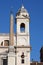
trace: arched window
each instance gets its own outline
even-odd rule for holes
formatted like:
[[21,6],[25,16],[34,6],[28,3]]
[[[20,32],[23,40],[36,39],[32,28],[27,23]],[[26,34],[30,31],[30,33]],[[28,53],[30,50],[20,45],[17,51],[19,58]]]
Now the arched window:
[[4,40],[4,46],[9,46],[9,40]]
[[20,31],[23,32],[25,32],[25,24],[23,23],[21,23],[20,27]]

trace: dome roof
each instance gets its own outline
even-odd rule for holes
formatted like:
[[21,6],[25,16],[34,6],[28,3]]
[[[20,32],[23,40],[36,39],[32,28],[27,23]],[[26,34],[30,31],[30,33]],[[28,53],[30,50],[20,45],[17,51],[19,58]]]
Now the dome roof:
[[29,13],[27,11],[24,7],[23,4],[22,6],[18,11],[16,15],[17,16],[24,15],[29,17]]
[[22,6],[18,12],[22,12],[23,14],[23,12],[27,13],[27,11],[24,7],[23,4]]

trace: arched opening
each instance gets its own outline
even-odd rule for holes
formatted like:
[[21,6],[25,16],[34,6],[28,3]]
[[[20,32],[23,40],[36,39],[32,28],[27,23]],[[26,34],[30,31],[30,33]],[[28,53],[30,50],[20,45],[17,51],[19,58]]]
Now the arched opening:
[[9,46],[9,40],[5,40],[1,42],[0,46]]
[[9,46],[9,40],[4,40],[4,46]]
[[25,32],[25,24],[23,23],[21,23],[20,27],[20,31],[23,32]]

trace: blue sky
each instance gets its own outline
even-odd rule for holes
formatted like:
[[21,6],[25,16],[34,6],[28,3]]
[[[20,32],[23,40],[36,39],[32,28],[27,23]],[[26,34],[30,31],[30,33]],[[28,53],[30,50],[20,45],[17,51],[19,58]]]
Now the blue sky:
[[[36,61],[40,61],[40,49],[42,45],[43,47],[43,0],[23,0],[23,4],[29,13],[30,15],[30,43],[32,48],[31,53],[31,61],[32,59]],[[22,0],[0,0],[0,33],[9,33],[9,27],[10,23],[9,25],[10,17],[10,13],[11,7],[13,7],[14,17],[15,19],[15,16],[18,10],[21,6],[22,4]],[[15,23],[14,26],[14,32],[16,28],[15,27]]]

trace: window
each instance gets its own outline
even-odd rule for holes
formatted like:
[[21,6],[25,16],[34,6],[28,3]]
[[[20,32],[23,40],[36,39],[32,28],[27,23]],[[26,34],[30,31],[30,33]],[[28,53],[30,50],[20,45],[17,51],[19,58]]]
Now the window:
[[4,40],[4,46],[9,46],[9,40]]
[[23,23],[21,23],[20,27],[20,31],[23,32],[25,32],[25,24]]

